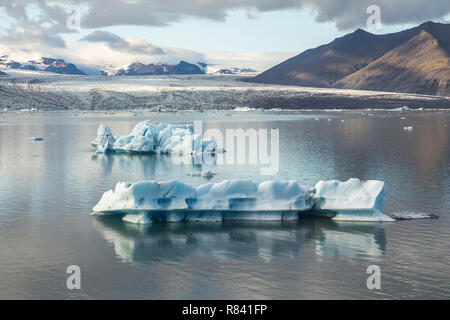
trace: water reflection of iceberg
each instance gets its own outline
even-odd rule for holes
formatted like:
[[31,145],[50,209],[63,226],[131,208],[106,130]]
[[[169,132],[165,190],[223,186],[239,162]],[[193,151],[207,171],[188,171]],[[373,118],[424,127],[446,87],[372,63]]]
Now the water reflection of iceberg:
[[103,176],[110,176],[114,169],[128,172],[135,173],[137,177],[152,178],[159,176],[164,176],[182,170],[188,170],[187,172],[197,171],[201,172],[206,168],[210,168],[216,164],[216,157],[211,154],[200,154],[192,155],[186,154],[182,155],[178,154],[164,154],[160,155],[148,154],[116,154],[109,153],[105,154],[97,154],[92,156],[92,160],[98,162],[101,167]]
[[335,258],[342,258],[381,259],[384,254],[386,243],[385,232],[382,225],[339,223],[325,219],[306,219],[298,221],[264,221],[213,223],[183,223],[140,225],[125,223],[116,217],[108,216],[100,216],[93,219],[94,226],[108,242],[112,244],[119,259],[129,262],[150,263],[162,260],[179,261],[192,254],[199,254],[220,259],[243,259],[255,256],[267,261],[271,261],[279,257],[297,258],[302,250],[314,250],[317,255]]
[[379,225],[375,226],[371,224],[361,225],[361,223],[345,222],[335,222],[326,228],[323,228],[320,236],[316,244],[316,253],[321,256],[336,258],[344,257],[351,258],[380,258],[384,255],[386,244],[386,239],[384,227]]

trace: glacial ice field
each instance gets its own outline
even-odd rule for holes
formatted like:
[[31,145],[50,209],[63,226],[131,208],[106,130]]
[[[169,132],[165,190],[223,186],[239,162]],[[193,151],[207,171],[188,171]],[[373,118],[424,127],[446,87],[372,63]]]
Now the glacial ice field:
[[450,108],[450,98],[415,94],[327,88],[317,88],[260,84],[242,81],[248,77],[232,75],[193,75],[137,76],[127,77],[62,75],[39,71],[4,69],[9,76],[0,77],[0,109],[17,110],[34,108],[42,110],[111,110],[143,108],[157,110],[161,109],[182,110],[220,110],[249,109],[320,109],[349,108],[353,109],[374,108],[400,108],[405,105],[416,108],[426,107],[439,108]]

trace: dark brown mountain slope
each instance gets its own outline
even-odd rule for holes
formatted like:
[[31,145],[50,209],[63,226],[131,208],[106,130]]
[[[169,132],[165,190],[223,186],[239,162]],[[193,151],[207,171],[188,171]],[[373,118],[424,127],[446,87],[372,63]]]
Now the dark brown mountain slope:
[[[382,35],[375,35],[359,29],[352,33],[337,39],[328,44],[304,52],[279,64],[255,77],[248,80],[252,82],[320,87],[332,87],[340,80],[364,68],[393,49],[402,45],[425,30],[438,41],[440,49],[448,54],[450,50],[450,25],[430,22],[426,22],[414,28],[395,33]],[[348,86],[341,82],[340,86]]]
[[360,70],[352,74],[337,82],[334,86],[340,88],[348,88],[381,91],[389,91],[450,96],[450,57],[441,43],[427,31],[423,30],[420,33],[402,45],[390,51]]

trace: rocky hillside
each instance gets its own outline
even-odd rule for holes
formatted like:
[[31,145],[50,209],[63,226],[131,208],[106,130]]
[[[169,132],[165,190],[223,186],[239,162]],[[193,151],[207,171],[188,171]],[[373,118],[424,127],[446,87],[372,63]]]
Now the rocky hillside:
[[450,96],[449,69],[450,25],[430,22],[426,22],[414,28],[391,34],[377,35],[359,29],[352,33],[336,39],[330,43],[304,52],[287,60],[249,80],[253,82],[319,87],[332,87],[392,91]]
[[412,92],[417,93],[450,96],[450,61],[449,56],[438,40],[424,29],[421,33],[411,39],[402,45],[390,51],[360,70],[351,74],[337,82],[334,86],[341,88],[349,88],[380,91]]

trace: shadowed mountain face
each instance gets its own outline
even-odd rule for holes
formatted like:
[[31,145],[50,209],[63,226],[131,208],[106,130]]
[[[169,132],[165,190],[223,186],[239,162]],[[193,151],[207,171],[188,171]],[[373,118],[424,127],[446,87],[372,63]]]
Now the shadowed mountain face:
[[334,86],[341,88],[348,88],[383,91],[409,92],[450,96],[450,61],[449,56],[436,38],[423,29],[419,34],[400,46],[388,52],[362,69],[356,72],[351,74],[337,82]]
[[70,63],[66,63],[64,60],[60,59],[49,58],[43,57],[42,59],[42,63],[47,66],[44,70],[45,71],[63,74],[85,75],[85,73],[79,70],[74,64]]
[[[420,26],[397,33],[381,35],[375,35],[359,29],[352,33],[336,39],[330,43],[304,52],[262,73],[249,81],[264,83],[294,85],[318,87],[337,87],[392,91],[400,90],[404,92],[450,95],[448,86],[450,41],[450,25],[427,22]],[[413,57],[419,65],[403,61]],[[407,77],[413,75],[415,79],[420,79],[418,83]],[[377,75],[375,80],[367,71]],[[422,32],[426,32],[429,36],[424,36]],[[405,78],[410,81],[404,83]]]

